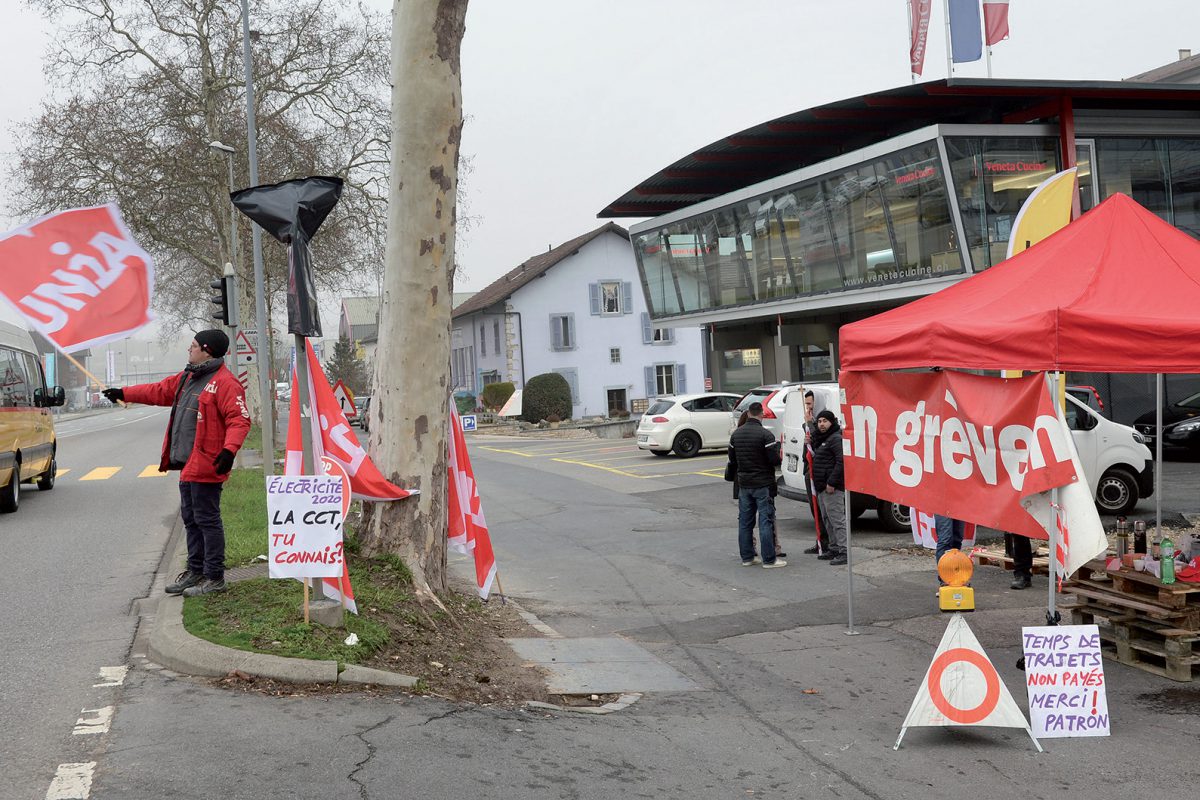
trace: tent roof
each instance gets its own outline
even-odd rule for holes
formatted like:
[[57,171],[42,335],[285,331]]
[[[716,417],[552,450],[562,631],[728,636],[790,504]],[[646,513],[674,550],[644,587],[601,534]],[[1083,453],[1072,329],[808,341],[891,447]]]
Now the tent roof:
[[1200,243],[1125,196],[1118,193],[1047,239],[1002,263],[932,295],[840,329],[840,343],[843,369],[872,370],[938,366],[963,369],[1063,370],[1130,373],[1200,373]]

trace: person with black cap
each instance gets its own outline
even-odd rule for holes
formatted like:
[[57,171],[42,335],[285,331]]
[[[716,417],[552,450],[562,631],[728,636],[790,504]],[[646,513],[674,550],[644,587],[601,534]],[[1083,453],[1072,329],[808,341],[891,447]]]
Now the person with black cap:
[[819,412],[816,420],[817,432],[813,437],[812,483],[817,495],[822,519],[827,523],[827,535],[830,546],[829,551],[817,557],[833,565],[843,565],[847,563],[847,540],[845,506],[845,488],[842,439],[840,426],[835,415],[828,409]]
[[220,511],[221,491],[251,425],[243,387],[222,360],[229,348],[229,338],[222,330],[212,329],[197,332],[188,350],[188,365],[182,372],[157,383],[105,389],[102,394],[111,402],[121,401],[171,407],[159,471],[180,470],[181,515],[187,533],[187,568],[165,592],[192,596],[224,591],[224,531]]

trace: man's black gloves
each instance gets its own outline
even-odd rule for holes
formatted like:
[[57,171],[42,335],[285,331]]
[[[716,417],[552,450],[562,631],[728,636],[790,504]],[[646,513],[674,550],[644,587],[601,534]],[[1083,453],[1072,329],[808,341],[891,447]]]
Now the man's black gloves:
[[103,396],[108,400],[113,403],[124,400],[123,388],[109,388],[102,391]]
[[234,453],[226,449],[222,449],[213,462],[217,475],[225,475],[231,471],[234,461]]

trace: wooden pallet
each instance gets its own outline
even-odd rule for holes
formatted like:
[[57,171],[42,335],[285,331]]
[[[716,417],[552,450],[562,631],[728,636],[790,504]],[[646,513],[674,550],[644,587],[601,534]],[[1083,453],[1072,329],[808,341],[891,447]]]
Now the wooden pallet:
[[[972,551],[972,556],[978,565],[995,566],[1011,571],[1014,569],[1014,561],[1012,557],[1006,554],[1002,548],[980,548]],[[1034,556],[1032,563],[1032,573],[1040,575],[1044,575],[1049,573],[1048,551],[1040,550]]]
[[1096,624],[1100,633],[1104,652],[1123,664],[1178,681],[1187,682],[1200,678],[1200,631],[1175,627],[1169,624],[1148,619],[1124,609],[1108,607],[1087,602],[1079,602],[1062,606],[1069,612],[1072,624]]
[[1131,595],[1117,590],[1111,582],[1104,582],[1094,579],[1074,579],[1064,584],[1063,591],[1075,594],[1077,598],[1092,605],[1120,614],[1133,614],[1144,620],[1186,630],[1200,630],[1200,606],[1189,606],[1182,608],[1171,608],[1160,605],[1141,595]]
[[1172,584],[1164,584],[1153,574],[1128,570],[1121,570],[1108,573],[1115,590],[1131,595],[1142,596],[1159,605],[1174,608],[1200,607],[1200,584],[1177,581]]

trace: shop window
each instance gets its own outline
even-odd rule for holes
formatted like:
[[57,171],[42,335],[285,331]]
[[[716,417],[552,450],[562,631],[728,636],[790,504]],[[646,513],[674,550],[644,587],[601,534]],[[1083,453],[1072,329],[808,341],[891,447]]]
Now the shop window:
[[1096,139],[1096,159],[1102,197],[1106,198],[1116,193],[1124,193],[1165,220],[1171,221],[1168,199],[1168,147],[1166,141],[1141,138]]

